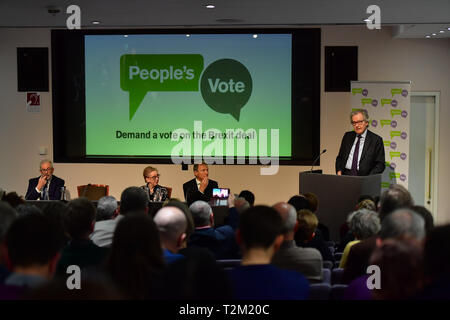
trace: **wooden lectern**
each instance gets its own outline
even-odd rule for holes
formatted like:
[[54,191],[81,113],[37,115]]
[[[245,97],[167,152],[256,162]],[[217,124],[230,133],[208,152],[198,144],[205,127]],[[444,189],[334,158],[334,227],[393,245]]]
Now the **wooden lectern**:
[[320,222],[328,227],[330,231],[330,239],[336,242],[340,240],[339,230],[341,225],[346,222],[347,215],[355,210],[358,199],[361,195],[368,195],[375,197],[380,195],[381,187],[381,174],[366,176],[341,176],[326,174],[319,174],[308,171],[299,173],[299,185],[300,195],[309,192],[316,194],[319,201],[318,214],[318,218]]

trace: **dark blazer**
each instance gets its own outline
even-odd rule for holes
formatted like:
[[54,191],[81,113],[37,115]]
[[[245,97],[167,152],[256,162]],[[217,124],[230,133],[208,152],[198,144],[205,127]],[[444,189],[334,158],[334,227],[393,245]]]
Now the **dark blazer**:
[[[385,151],[383,141],[381,137],[367,129],[367,133],[359,164],[358,176],[364,176],[382,173],[385,168]],[[342,140],[339,153],[336,159],[336,173],[340,170],[344,174],[347,161],[352,147],[356,137],[356,131],[349,131],[351,132],[346,132]]]
[[203,193],[199,192],[197,185],[196,180],[195,178],[183,184],[183,186],[184,196],[188,205],[198,200],[202,200],[208,202],[212,196],[212,192],[213,188],[218,188],[218,184],[217,182],[213,180],[209,180],[208,185]]
[[[64,180],[59,178],[54,175],[52,175],[49,191],[49,199],[52,200],[60,200],[61,196],[61,187],[63,187],[65,183],[65,181]],[[35,178],[29,179],[29,183],[25,198],[27,200],[35,200],[40,199],[41,195],[41,193],[36,192],[36,188],[38,183],[39,177]]]

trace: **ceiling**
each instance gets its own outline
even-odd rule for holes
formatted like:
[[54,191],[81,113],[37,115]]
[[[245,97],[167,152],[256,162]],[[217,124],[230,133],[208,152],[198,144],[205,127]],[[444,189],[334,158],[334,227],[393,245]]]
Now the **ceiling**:
[[[381,26],[393,26],[393,36],[399,38],[421,38],[436,33],[432,38],[450,38],[450,0],[291,0],[127,0],[0,0],[0,28],[37,27],[64,28],[68,17],[66,9],[69,5],[76,4],[81,8],[81,28],[151,28],[190,27],[283,27],[325,25],[365,25],[363,21],[372,14],[365,11],[369,5],[376,4],[381,8]],[[215,9],[206,9],[207,4],[215,5]],[[48,7],[60,13],[50,14]],[[92,21],[99,21],[100,25],[93,25]]]

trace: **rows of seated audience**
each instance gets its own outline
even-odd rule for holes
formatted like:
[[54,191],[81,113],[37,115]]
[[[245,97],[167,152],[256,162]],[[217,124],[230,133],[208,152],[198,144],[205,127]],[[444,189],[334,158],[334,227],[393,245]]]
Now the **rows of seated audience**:
[[[318,220],[319,200],[314,194],[295,195],[286,202],[278,202],[271,207],[255,204],[254,195],[249,191],[242,192],[238,198],[228,198],[228,213],[223,225],[215,225],[214,212],[209,203],[199,200],[189,205],[175,199],[167,199],[162,208],[153,215],[149,214],[148,196],[141,187],[129,187],[122,192],[119,204],[113,196],[106,196],[99,200],[96,206],[86,198],[78,198],[71,201],[51,201],[41,208],[26,202],[16,192],[4,193],[0,206],[0,299],[85,299],[222,300],[315,300],[339,299],[347,300],[450,299],[450,225],[434,227],[431,213],[423,207],[415,206],[410,193],[401,185],[392,185],[377,199],[367,196],[360,198],[354,209],[342,223],[339,242],[330,241],[328,228]],[[74,264],[81,269],[81,290],[69,290],[68,281],[78,282],[77,278],[71,278]],[[381,271],[379,280],[368,271],[374,264]]]

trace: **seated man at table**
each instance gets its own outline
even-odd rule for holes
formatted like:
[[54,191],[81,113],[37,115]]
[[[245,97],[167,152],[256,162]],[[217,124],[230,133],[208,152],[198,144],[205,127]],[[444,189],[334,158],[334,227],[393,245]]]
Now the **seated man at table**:
[[38,177],[30,179],[27,192],[25,198],[27,200],[61,200],[61,188],[64,186],[65,182],[64,180],[59,178],[53,174],[54,170],[51,160],[42,160],[40,163],[40,171],[41,175]]
[[215,180],[210,180],[209,177],[208,165],[205,162],[200,164],[194,164],[193,169],[195,178],[183,184],[183,188],[184,194],[186,201],[189,205],[196,201],[201,200],[207,202],[211,199],[212,193],[213,188],[218,188],[218,184]]

